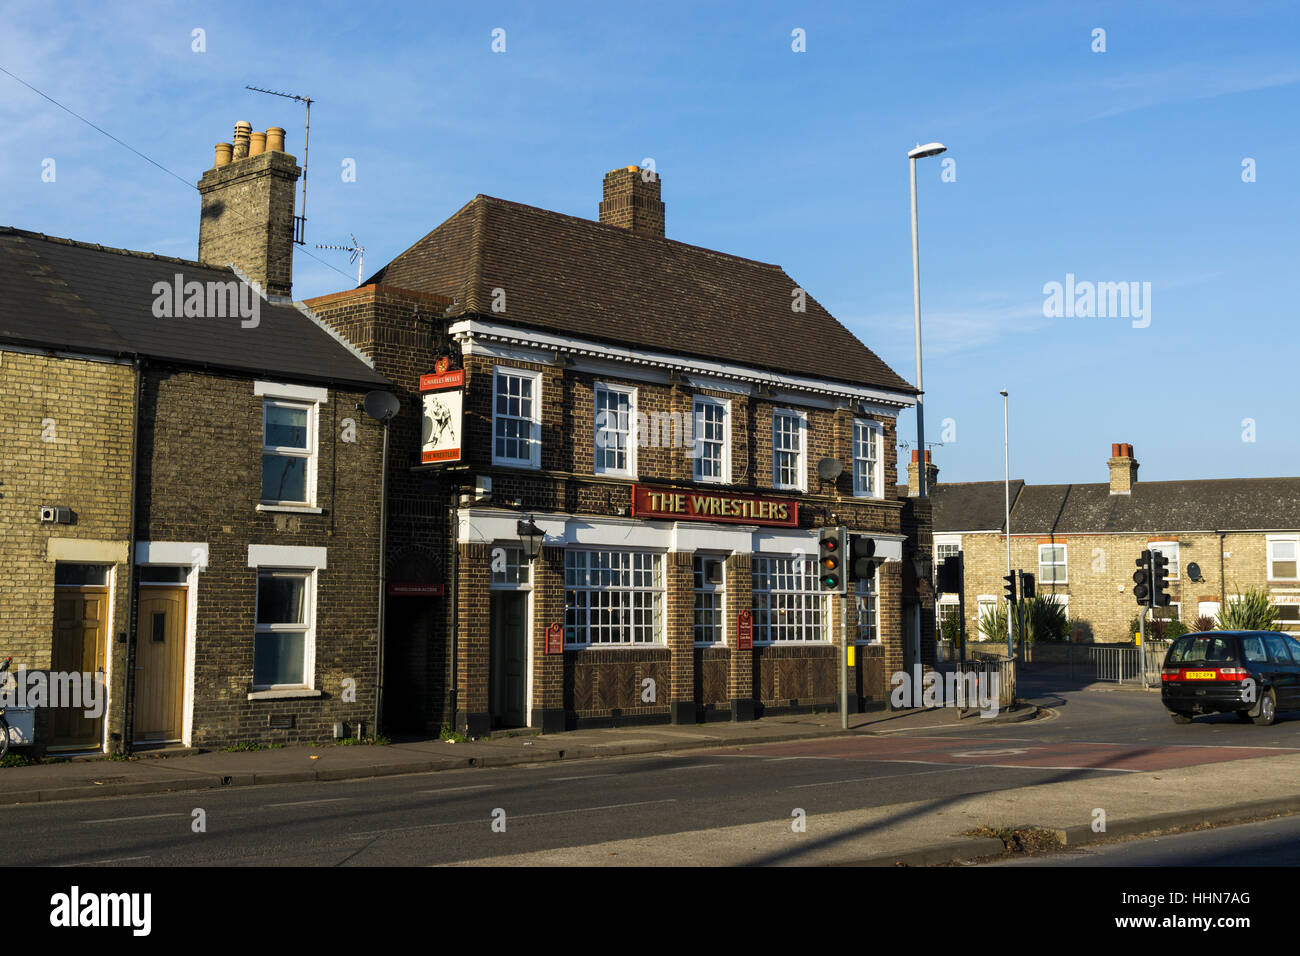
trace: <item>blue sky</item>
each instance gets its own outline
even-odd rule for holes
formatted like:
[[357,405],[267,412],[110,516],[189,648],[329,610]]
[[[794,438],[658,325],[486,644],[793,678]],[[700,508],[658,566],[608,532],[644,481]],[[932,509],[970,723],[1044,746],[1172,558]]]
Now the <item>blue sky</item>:
[[[944,481],[1002,478],[1001,387],[1011,392],[1012,473],[1033,482],[1103,482],[1111,442],[1132,442],[1145,480],[1300,474],[1297,225],[1300,219],[1295,160],[1300,142],[1300,16],[1292,4],[1195,2],[1058,4],[536,3],[61,3],[6,2],[0,64],[192,183],[239,119],[288,129],[288,150],[301,158],[302,106],[242,89],[246,83],[313,96],[308,243],[363,242],[369,274],[480,192],[594,219],[604,171],[652,157],[662,177],[669,237],[781,265],[905,378],[915,380],[906,150],[917,142],[946,142],[956,181],[941,181],[941,157],[922,161],[919,176],[927,434]],[[192,258],[197,252],[198,197],[184,185],[0,74],[0,223],[89,241]],[[1045,318],[1043,286],[1069,274],[1081,281],[1151,283],[1150,326],[1136,329],[1127,317]],[[295,295],[307,298],[353,285],[347,254],[313,250],[295,261]],[[915,415],[901,416],[900,435],[915,443]],[[505,29],[506,52],[492,53],[492,29]],[[794,29],[806,32],[806,53],[791,50]],[[204,29],[206,52],[193,52],[192,30]],[[42,182],[42,163],[55,159],[55,182]],[[343,182],[344,160],[355,160],[356,182]],[[1242,182],[1245,159],[1254,159],[1256,181]],[[1105,30],[1105,52],[1092,51],[1096,28]]]

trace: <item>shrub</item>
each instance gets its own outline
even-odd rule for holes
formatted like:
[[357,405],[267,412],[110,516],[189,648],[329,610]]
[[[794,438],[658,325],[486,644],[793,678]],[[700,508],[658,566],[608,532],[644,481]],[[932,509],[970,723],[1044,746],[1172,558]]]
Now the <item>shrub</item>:
[[1005,604],[1000,603],[981,613],[979,624],[979,630],[984,639],[994,641],[1000,640],[1005,641],[1007,634],[1007,612]]
[[1214,617],[1207,615],[1201,615],[1192,623],[1192,630],[1198,632],[1211,631],[1216,629],[1217,624]]
[[954,647],[959,647],[961,642],[961,623],[959,618],[955,614],[941,620],[940,627],[940,639],[946,641],[951,641]]
[[1046,641],[1064,641],[1069,635],[1069,621],[1065,607],[1057,601],[1054,595],[1039,595],[1022,602],[1022,618],[1024,622],[1026,640],[1031,642]]
[[1272,604],[1267,592],[1255,589],[1237,594],[1237,600],[1229,602],[1221,608],[1219,616],[1219,626],[1225,630],[1272,630],[1276,620],[1276,610]]

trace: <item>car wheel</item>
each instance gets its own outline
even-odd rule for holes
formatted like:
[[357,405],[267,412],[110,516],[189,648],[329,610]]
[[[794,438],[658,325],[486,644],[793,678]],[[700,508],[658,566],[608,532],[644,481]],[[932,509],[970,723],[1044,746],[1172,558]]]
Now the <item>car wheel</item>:
[[1260,698],[1257,715],[1252,717],[1253,723],[1260,726],[1270,726],[1276,722],[1276,699],[1274,691],[1270,689]]
[[1192,722],[1192,716],[1190,713],[1180,712],[1172,712],[1171,717],[1176,724],[1187,724]]

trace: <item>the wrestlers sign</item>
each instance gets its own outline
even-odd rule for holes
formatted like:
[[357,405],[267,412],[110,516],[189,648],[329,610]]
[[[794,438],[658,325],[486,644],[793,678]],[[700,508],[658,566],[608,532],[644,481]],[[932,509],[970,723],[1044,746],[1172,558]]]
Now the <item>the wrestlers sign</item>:
[[732,495],[727,493],[657,489],[634,485],[632,514],[637,517],[676,520],[690,520],[794,527],[798,524],[798,504],[795,500]]
[[462,455],[461,432],[465,370],[450,370],[448,359],[442,356],[436,364],[434,373],[420,376],[419,386],[423,400],[422,443],[421,463],[447,463],[459,461]]

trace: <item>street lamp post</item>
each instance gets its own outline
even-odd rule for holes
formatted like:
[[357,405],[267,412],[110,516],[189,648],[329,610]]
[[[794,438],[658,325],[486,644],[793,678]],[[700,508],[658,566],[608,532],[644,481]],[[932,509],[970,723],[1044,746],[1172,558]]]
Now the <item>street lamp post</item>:
[[[1006,564],[1008,577],[1012,574],[1011,567],[1010,531],[1009,520],[1009,441],[1008,418],[1008,393],[1004,388],[1000,393],[1004,401],[1004,486],[1005,508]],[[1014,610],[1009,602],[1007,612],[1007,625],[1008,657],[1014,657],[1013,628]]]
[[942,144],[934,142],[918,146],[908,152],[910,172],[913,281],[917,400],[916,404],[919,469],[917,498],[927,498],[927,483],[924,432],[921,328],[919,289],[919,257],[916,170],[916,159],[942,154],[947,148]]

